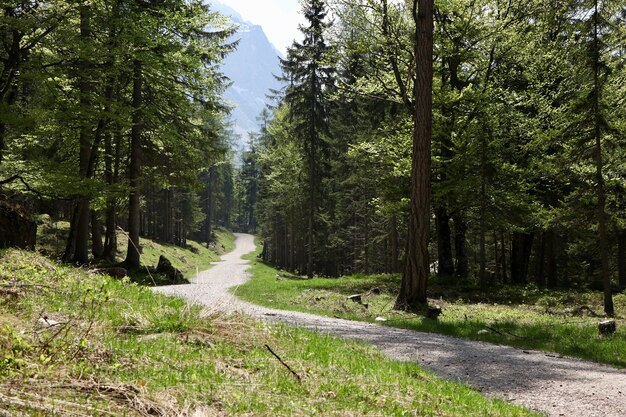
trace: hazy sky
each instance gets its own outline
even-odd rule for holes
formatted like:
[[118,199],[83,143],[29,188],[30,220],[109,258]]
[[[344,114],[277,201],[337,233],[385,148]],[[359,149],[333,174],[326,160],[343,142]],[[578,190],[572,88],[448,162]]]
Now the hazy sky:
[[301,7],[298,0],[218,0],[222,3],[229,6],[239,12],[245,20],[262,26],[264,31],[274,46],[284,54],[285,54],[287,46],[291,45],[292,41],[296,39],[300,40],[300,33],[298,30],[298,24],[303,22],[304,18],[300,14]]

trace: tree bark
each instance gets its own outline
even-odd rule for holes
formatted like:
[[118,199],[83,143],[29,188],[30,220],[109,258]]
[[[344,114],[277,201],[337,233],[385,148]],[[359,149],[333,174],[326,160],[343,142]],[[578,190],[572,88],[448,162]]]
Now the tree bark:
[[457,277],[463,279],[469,278],[469,263],[468,258],[466,237],[467,229],[467,225],[460,214],[456,214],[453,218],[455,228],[454,229],[455,237],[454,235],[456,263],[455,268]]
[[511,268],[511,281],[515,284],[523,284],[527,282],[527,279],[529,263],[533,242],[533,234],[515,232],[512,237],[511,260],[510,264]]
[[390,272],[395,273],[399,271],[399,264],[398,260],[399,254],[398,242],[397,219],[395,215],[390,219],[390,229],[391,251],[391,261],[390,259],[391,268]]
[[[90,132],[89,119],[87,115],[90,105],[89,95],[91,91],[91,87],[88,75],[90,65],[85,57],[81,57],[79,63],[80,78],[78,84],[81,119],[81,125],[79,135],[79,174],[81,178],[88,178],[89,174],[89,165],[91,156],[92,140]],[[72,224],[76,229],[75,233],[70,233],[70,237],[75,239],[73,246],[74,250],[72,261],[79,264],[86,264],[89,259],[89,231],[90,201],[89,197],[81,196],[77,203],[76,222]],[[82,42],[87,43],[91,37],[90,16],[90,11],[89,6],[84,5],[80,7],[80,34]]]
[[414,126],[413,137],[409,222],[406,262],[399,294],[395,304],[395,309],[408,309],[427,302],[427,287],[429,275],[429,253],[428,249],[430,228],[430,183],[432,126],[433,44],[433,0],[413,0],[412,14],[415,25],[414,53],[415,57],[415,79],[413,91],[414,105],[413,122]]
[[140,207],[141,183],[141,171],[142,145],[141,141],[142,131],[142,121],[141,108],[143,104],[142,89],[143,91],[143,65],[141,61],[136,59],[133,64],[133,84],[132,105],[133,109],[131,133],[129,177],[131,190],[129,197],[129,212],[128,229],[129,239],[126,258],[124,262],[128,267],[137,268],[140,266],[140,240],[139,242],[141,224]]
[[626,230],[620,230],[618,237],[617,259],[618,275],[618,279],[619,287],[622,291],[626,289]]
[[102,257],[104,250],[102,238],[101,224],[99,214],[96,210],[91,210],[91,225],[92,247],[92,254],[95,259],[99,259]]
[[450,216],[444,207],[439,207],[436,211],[437,233],[438,237],[437,241],[438,253],[438,276],[454,276],[454,265],[451,242]]
[[601,94],[599,76],[600,64],[598,30],[599,19],[598,0],[595,0],[593,21],[594,25],[594,91],[593,98],[595,149],[596,165],[596,188],[598,204],[597,209],[598,233],[604,300],[604,309],[606,314],[611,317],[615,315],[611,288],[611,284],[609,264],[609,257],[606,205],[606,197],[604,180],[603,175],[603,164],[601,132],[600,95]]

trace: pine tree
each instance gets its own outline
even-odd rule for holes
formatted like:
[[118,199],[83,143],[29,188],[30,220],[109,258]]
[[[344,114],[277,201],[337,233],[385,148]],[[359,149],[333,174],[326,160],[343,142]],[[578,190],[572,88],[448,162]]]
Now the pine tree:
[[326,95],[328,89],[333,83],[333,68],[328,65],[329,48],[326,43],[324,31],[329,27],[325,20],[327,13],[325,1],[319,0],[308,0],[303,5],[303,13],[309,25],[300,29],[305,38],[302,43],[295,42],[288,50],[287,58],[280,61],[283,72],[282,80],[289,83],[286,87],[284,100],[294,121],[294,132],[300,144],[306,165],[307,186],[307,263],[306,270],[307,276],[312,277],[314,272],[316,218],[321,199],[323,199],[321,183],[326,171],[324,158],[329,154],[325,137],[329,133],[327,109],[328,105]]

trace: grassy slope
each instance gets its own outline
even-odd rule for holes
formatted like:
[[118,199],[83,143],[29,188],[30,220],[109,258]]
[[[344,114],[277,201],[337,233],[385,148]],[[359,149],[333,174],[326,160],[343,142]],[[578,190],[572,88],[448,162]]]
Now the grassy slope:
[[[221,254],[231,251],[234,247],[234,237],[232,233],[223,229],[216,229],[217,242],[209,248],[197,242],[190,240],[186,241],[192,250],[184,249],[178,246],[170,244],[164,244],[148,239],[140,239],[143,251],[141,260],[144,265],[156,266],[160,255],[164,255],[177,268],[184,274],[185,278],[193,278],[198,271],[206,270],[211,267],[211,262],[218,261]],[[69,230],[69,222],[53,222],[49,221],[40,221],[38,233],[38,249],[54,257],[60,256],[63,251],[67,234]],[[118,261],[122,261],[126,254],[128,239],[126,233],[118,231]],[[143,279],[149,282],[149,277],[139,276]]]
[[[443,381],[411,364],[387,360],[374,349],[359,343],[345,342],[304,330],[279,326],[271,327],[244,317],[203,317],[198,308],[190,307],[180,300],[155,294],[147,288],[102,276],[88,276],[84,270],[60,265],[38,254],[13,250],[0,251],[0,415],[95,415],[207,415],[343,415],[523,416],[532,413],[501,401],[491,401],[462,385]],[[301,383],[265,348],[267,343],[302,377]]]
[[[609,337],[598,336],[597,325],[601,318],[572,314],[567,312],[584,305],[589,306],[596,312],[601,312],[602,294],[598,292],[544,291],[531,288],[503,288],[487,293],[481,293],[475,288],[460,288],[435,282],[431,283],[432,302],[443,306],[444,314],[437,320],[424,319],[422,315],[400,313],[392,310],[399,284],[399,277],[392,275],[378,275],[372,276],[358,275],[334,279],[316,278],[310,280],[275,270],[255,259],[251,271],[254,279],[237,289],[237,295],[249,301],[270,307],[308,312],[357,320],[374,321],[378,316],[386,319],[385,325],[446,334],[471,339],[554,352],[588,359],[621,367],[626,367],[626,323],[622,316],[626,313],[626,294],[615,295],[616,309],[619,315],[617,332]],[[368,304],[368,308],[345,299],[353,294],[364,294],[363,302]],[[381,294],[371,293],[372,288],[380,288]]]

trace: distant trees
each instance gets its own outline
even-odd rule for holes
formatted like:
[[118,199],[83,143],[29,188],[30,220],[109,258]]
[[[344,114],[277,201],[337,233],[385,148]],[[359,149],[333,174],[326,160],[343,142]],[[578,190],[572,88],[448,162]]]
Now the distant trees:
[[[312,273],[329,275],[358,272],[397,271],[400,258],[408,262],[397,306],[402,308],[426,301],[426,283],[430,273],[476,281],[484,288],[497,283],[534,283],[539,286],[600,285],[606,292],[605,312],[611,315],[610,291],[616,287],[615,275],[626,283],[626,243],[623,222],[624,173],[621,162],[624,132],[623,78],[624,74],[623,22],[626,5],[619,1],[536,2],[456,1],[432,6],[423,2],[351,1],[337,0],[330,2],[335,25],[324,30],[332,52],[326,67],[333,70],[334,86],[326,89],[327,129],[325,158],[309,159],[299,152],[293,124],[305,113],[286,97],[279,102],[264,139],[259,141],[259,188],[257,208],[261,233],[266,243],[266,259],[291,270],[310,275],[311,269],[299,262],[305,244],[307,211],[311,208],[306,179],[312,160],[320,174],[323,198],[317,198],[316,247]],[[295,63],[285,60],[284,77],[288,92]],[[427,34],[433,29],[432,59]],[[433,91],[432,118],[428,98]]]

